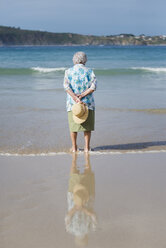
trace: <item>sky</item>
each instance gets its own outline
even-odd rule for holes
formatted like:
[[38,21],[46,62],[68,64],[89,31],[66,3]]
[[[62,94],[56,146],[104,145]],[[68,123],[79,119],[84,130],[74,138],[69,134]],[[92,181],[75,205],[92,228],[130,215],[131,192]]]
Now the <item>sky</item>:
[[90,35],[114,35],[124,33],[131,33],[135,35],[143,34],[148,35],[166,35],[166,16],[165,12],[166,8],[166,0],[0,0],[0,25],[19,27],[24,29],[37,30],[56,32],[67,32]]

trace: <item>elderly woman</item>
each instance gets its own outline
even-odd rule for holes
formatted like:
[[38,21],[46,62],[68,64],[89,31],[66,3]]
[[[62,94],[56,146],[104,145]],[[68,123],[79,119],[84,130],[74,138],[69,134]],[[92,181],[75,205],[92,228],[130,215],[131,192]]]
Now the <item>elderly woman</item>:
[[71,151],[76,153],[77,149],[77,132],[84,131],[84,136],[85,142],[84,151],[87,152],[90,150],[90,143],[91,133],[94,129],[95,113],[95,105],[94,100],[93,93],[96,89],[97,85],[97,81],[94,73],[92,69],[85,67],[87,60],[87,55],[83,52],[78,52],[74,54],[73,59],[74,66],[65,71],[64,82],[64,88],[67,93],[67,101],[66,105],[68,114],[68,118],[72,145]]

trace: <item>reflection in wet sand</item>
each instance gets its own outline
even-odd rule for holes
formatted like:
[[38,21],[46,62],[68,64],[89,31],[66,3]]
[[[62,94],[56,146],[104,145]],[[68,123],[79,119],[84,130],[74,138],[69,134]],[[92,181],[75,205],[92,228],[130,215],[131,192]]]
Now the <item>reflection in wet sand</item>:
[[88,233],[96,230],[97,223],[97,219],[96,215],[94,211],[95,191],[95,178],[94,174],[91,169],[89,155],[85,153],[85,162],[83,174],[78,168],[77,165],[77,154],[73,154],[72,163],[70,173],[69,183],[68,187],[67,198],[68,211],[65,217],[65,223],[66,231],[71,234],[75,237],[75,244],[79,246],[83,246],[88,244]]
[[[106,155],[96,155],[90,154],[90,159],[93,164],[90,164],[88,156],[84,158],[83,153],[79,153],[77,158],[74,154],[71,166],[71,155],[36,157],[38,156],[30,157],[23,156],[17,157],[0,157],[0,248],[74,248],[76,243],[77,246],[86,246],[92,248],[166,248],[166,182],[165,178],[166,172],[166,153]],[[95,219],[99,219],[98,223]]]

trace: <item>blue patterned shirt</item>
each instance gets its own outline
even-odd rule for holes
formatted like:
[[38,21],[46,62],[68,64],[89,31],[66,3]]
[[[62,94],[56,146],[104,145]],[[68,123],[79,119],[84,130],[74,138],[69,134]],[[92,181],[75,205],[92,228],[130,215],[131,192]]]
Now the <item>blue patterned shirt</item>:
[[[87,90],[89,88],[96,90],[97,86],[97,82],[96,77],[92,69],[85,67],[85,65],[81,64],[77,64],[72,67],[66,70],[65,72],[64,81],[63,85],[65,90],[69,90],[70,89],[76,94],[80,94]],[[87,105],[89,109],[94,110],[95,108],[95,104],[94,100],[93,93],[91,93],[81,99],[82,103],[83,102]],[[66,105],[67,111],[71,111],[73,103],[74,105],[75,103],[75,102],[72,97],[68,94],[67,95],[67,100]]]

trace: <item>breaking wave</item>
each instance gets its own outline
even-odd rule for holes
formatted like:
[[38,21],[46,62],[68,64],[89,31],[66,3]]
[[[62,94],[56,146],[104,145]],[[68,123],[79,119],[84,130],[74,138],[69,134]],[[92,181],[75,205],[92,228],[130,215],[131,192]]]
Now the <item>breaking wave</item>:
[[63,71],[68,68],[63,67],[55,68],[49,68],[35,67],[30,68],[35,71],[46,73],[52,72]]
[[[118,75],[132,75],[152,73],[166,73],[166,68],[164,67],[131,67],[127,68],[93,68],[93,69],[97,75],[113,75],[111,76]],[[43,74],[50,73],[64,73],[64,71],[68,68],[64,67],[57,67],[53,68],[41,67],[33,67],[29,68],[0,68],[0,75],[25,75],[37,73]]]

